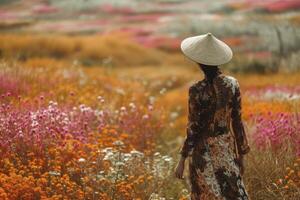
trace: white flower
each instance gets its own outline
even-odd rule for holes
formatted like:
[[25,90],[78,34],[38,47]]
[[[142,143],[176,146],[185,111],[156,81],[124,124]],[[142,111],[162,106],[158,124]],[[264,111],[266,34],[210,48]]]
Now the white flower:
[[178,112],[171,112],[170,114],[170,118],[174,120],[175,119],[178,117]]
[[164,94],[166,92],[166,88],[162,88],[159,93],[162,94]]
[[111,160],[113,158],[114,154],[113,152],[107,152],[103,159],[104,160]]
[[131,109],[135,109],[136,107],[134,103],[132,101],[130,104],[129,102],[129,107],[131,107]]
[[123,153],[124,157],[131,157],[131,154],[129,153],[124,153],[124,155]]
[[126,107],[122,106],[120,109],[121,111],[125,112],[126,111]]
[[103,97],[102,96],[98,96],[97,99],[102,103],[105,101]]
[[101,150],[102,153],[112,152],[113,148],[112,147],[108,147]]
[[60,172],[56,171],[49,171],[49,175],[56,176],[60,176]]
[[116,164],[115,165],[119,167],[122,166],[126,165],[125,164],[124,162],[116,162]]
[[152,105],[156,99],[154,96],[150,96],[149,99],[149,100]]
[[95,110],[94,112],[95,116],[99,117],[103,117],[104,115],[104,111],[102,110]]
[[143,153],[136,150],[133,150],[129,153],[131,153],[131,155],[139,157],[143,157],[145,155]]
[[113,142],[114,145],[119,146],[123,146],[125,144],[120,140],[116,140],[118,141]]
[[157,152],[153,155],[155,156],[159,156],[160,154],[161,153]]
[[125,162],[129,160],[131,160],[129,159],[133,156],[129,153],[127,153],[123,154],[124,159],[123,157],[123,159]]
[[172,160],[172,158],[168,156],[163,156],[164,161],[169,162],[173,161]]

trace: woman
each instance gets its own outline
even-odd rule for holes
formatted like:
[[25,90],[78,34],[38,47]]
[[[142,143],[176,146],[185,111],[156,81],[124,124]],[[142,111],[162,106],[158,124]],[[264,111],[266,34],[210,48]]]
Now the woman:
[[186,38],[181,44],[181,49],[186,56],[197,63],[203,71],[205,76],[203,80],[197,82],[189,88],[188,114],[187,135],[183,145],[180,151],[181,158],[176,168],[175,173],[176,177],[182,179],[183,175],[185,160],[189,157],[189,178],[191,185],[191,200],[246,200],[250,199],[243,182],[242,177],[244,170],[243,158],[250,150],[241,117],[241,99],[238,81],[234,77],[223,75],[218,66],[226,63],[230,61],[232,57],[232,52],[230,47],[210,33],[202,35]]

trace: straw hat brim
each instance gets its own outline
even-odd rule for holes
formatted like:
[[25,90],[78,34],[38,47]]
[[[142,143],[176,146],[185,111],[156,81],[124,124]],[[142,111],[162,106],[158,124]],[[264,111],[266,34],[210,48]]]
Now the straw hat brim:
[[233,53],[231,49],[227,44],[222,41],[218,39],[210,33],[205,34],[197,36],[189,37],[185,39],[181,42],[181,49],[184,54],[190,59],[193,61],[201,64],[217,66],[220,65],[227,63],[232,59]]

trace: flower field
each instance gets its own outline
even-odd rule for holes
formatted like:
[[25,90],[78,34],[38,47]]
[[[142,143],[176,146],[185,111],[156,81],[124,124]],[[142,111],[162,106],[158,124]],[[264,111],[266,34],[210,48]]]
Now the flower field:
[[[201,71],[179,56],[171,56],[163,52],[144,48],[128,41],[116,43],[113,36],[91,37],[71,37],[59,36],[54,40],[49,37],[21,37],[2,35],[1,41],[11,41],[1,43],[0,84],[0,157],[0,200],[33,199],[120,199],[124,200],[139,199],[188,199],[188,182],[176,180],[173,173],[176,162],[179,158],[179,149],[185,136],[185,128],[187,121],[187,93],[189,85],[202,78]],[[300,125],[299,106],[300,100],[299,73],[287,74],[279,73],[267,75],[236,74],[242,88],[243,116],[252,150],[245,158],[246,169],[244,179],[252,199],[300,199]],[[101,56],[106,57],[115,51],[115,59],[100,63]],[[116,45],[117,49],[104,48],[109,44]],[[133,50],[137,59],[130,57]],[[100,47],[90,45],[96,41]],[[44,46],[43,51],[39,50],[38,45]],[[130,48],[131,52],[120,50]],[[29,49],[27,43],[34,44]],[[161,56],[166,58],[163,62]]]

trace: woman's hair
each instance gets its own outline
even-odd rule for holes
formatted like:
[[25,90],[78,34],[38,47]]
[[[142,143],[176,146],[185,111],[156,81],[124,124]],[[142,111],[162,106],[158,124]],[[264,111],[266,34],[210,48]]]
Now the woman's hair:
[[210,81],[212,81],[212,79],[216,76],[221,73],[221,72],[218,66],[212,66],[198,63],[199,67],[201,68],[204,73],[206,78]]

